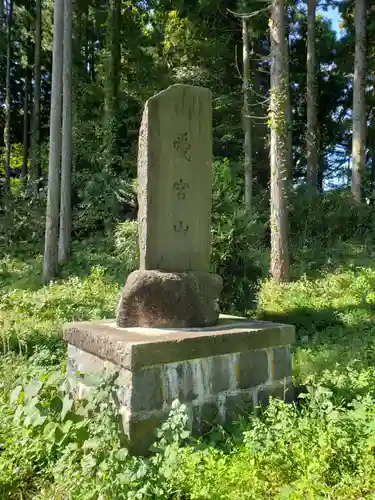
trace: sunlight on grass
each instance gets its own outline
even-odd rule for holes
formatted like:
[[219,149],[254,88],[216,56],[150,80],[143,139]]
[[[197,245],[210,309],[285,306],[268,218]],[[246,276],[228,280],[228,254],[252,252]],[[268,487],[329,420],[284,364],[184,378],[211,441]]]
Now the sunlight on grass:
[[257,315],[262,318],[272,319],[295,325],[297,330],[297,342],[294,348],[294,377],[296,385],[319,384],[338,389],[343,396],[348,397],[371,390],[375,382],[375,374],[373,366],[375,362],[375,324],[374,320],[375,310],[375,269],[362,267],[358,267],[351,269],[339,269],[315,279],[304,277],[293,283],[276,285],[268,281],[263,283],[259,296]]

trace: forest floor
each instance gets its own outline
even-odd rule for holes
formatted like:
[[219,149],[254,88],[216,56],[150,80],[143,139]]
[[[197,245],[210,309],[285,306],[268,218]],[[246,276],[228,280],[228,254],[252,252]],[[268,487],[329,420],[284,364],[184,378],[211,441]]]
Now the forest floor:
[[[64,269],[60,280],[46,287],[41,284],[42,257],[8,252],[0,257],[0,478],[0,498],[67,499],[81,500],[122,498],[241,499],[287,498],[292,499],[320,498],[345,499],[375,498],[375,263],[373,250],[357,244],[341,244],[332,260],[332,250],[320,268],[314,268],[289,284],[277,286],[266,280],[261,283],[257,309],[248,313],[261,319],[272,319],[296,325],[297,341],[293,348],[293,375],[295,385],[302,388],[302,396],[297,404],[289,406],[275,400],[266,411],[238,422],[230,431],[216,427],[202,442],[191,441],[178,449],[161,444],[161,451],[148,461],[127,457],[113,423],[113,413],[105,397],[105,385],[87,415],[76,409],[64,393],[65,347],[61,342],[61,326],[68,321],[111,317],[124,279],[123,262],[113,255],[106,242],[93,241],[77,246],[71,263]],[[179,414],[174,419],[177,434]]]

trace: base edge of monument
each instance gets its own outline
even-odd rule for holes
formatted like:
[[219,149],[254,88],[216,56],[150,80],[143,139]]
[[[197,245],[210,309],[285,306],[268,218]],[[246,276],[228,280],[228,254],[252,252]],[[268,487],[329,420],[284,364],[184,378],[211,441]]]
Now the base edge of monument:
[[155,430],[167,417],[173,402],[177,399],[186,406],[189,418],[189,427],[193,434],[202,435],[212,424],[229,424],[238,414],[249,412],[260,404],[267,404],[270,396],[277,397],[289,402],[294,398],[290,345],[296,340],[293,326],[221,315],[218,326],[205,329],[170,329],[118,328],[114,320],[107,320],[69,324],[64,327],[64,338],[68,345],[68,376],[78,377],[82,374],[103,374],[118,371],[118,403],[121,407],[124,431],[128,439],[130,451],[136,455],[145,455],[155,440]]

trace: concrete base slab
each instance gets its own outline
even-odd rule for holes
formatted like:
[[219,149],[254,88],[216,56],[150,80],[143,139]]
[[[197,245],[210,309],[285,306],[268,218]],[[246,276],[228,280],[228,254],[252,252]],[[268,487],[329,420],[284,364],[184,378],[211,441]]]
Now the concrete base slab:
[[246,318],[220,315],[218,324],[213,327],[184,329],[154,328],[119,328],[114,320],[106,320],[68,324],[64,328],[64,339],[68,344],[68,370],[70,377],[79,373],[101,373],[118,370],[120,390],[118,396],[123,418],[123,426],[129,440],[130,450],[136,454],[145,454],[155,438],[155,428],[168,416],[173,400],[178,399],[188,407],[191,430],[196,434],[201,434],[211,425],[217,423],[229,423],[238,413],[249,410],[256,405],[267,403],[270,394],[289,401],[293,399],[292,374],[290,346],[295,340],[295,331],[293,326],[260,321],[250,321]]

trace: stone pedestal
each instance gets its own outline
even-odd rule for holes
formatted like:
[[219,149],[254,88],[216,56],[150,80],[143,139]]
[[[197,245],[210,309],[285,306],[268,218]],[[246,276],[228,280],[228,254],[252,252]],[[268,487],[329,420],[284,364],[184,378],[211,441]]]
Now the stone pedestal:
[[191,430],[196,434],[201,434],[212,424],[230,422],[238,413],[251,410],[257,404],[267,404],[270,395],[289,401],[293,399],[291,356],[289,345],[294,342],[295,334],[293,326],[260,321],[250,321],[245,318],[221,315],[217,325],[201,329],[141,328],[119,328],[114,320],[108,320],[67,324],[64,329],[64,338],[68,345],[68,373],[73,377],[77,372],[92,373],[119,370],[119,401],[122,406],[123,426],[129,440],[129,448],[135,454],[145,454],[155,438],[155,428],[167,417],[173,401],[177,398],[188,407]]

